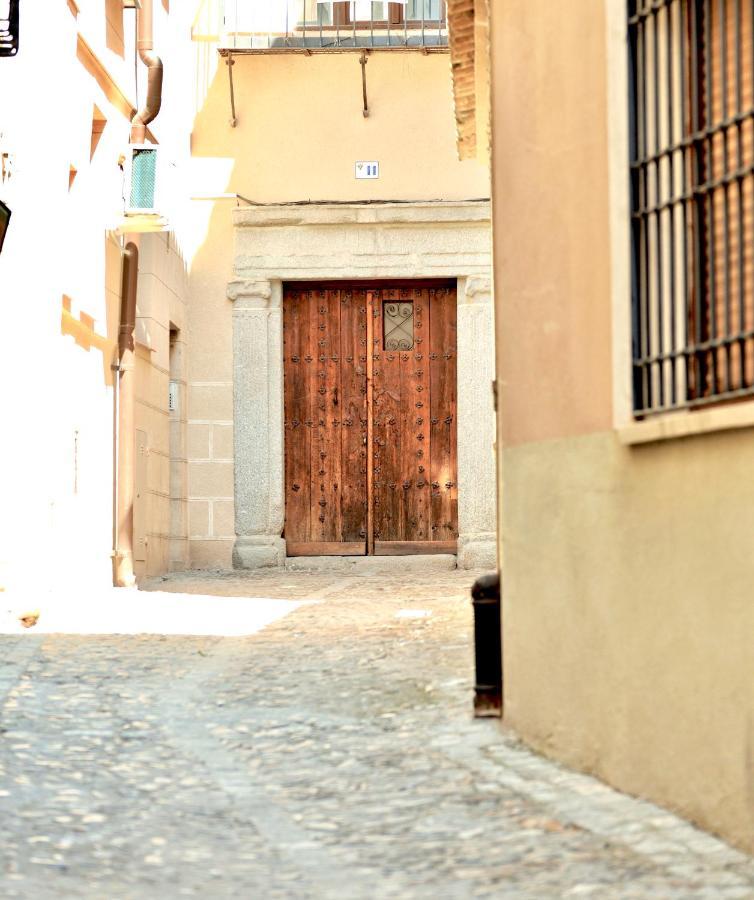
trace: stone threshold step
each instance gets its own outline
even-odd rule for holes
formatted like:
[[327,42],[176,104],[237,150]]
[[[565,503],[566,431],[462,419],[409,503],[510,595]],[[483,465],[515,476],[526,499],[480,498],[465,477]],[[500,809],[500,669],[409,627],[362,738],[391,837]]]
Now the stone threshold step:
[[304,571],[359,575],[367,575],[438,572],[455,570],[457,566],[457,559],[455,555],[447,554],[424,554],[405,556],[353,556],[349,557],[323,556],[287,557],[285,563],[286,569],[290,571]]

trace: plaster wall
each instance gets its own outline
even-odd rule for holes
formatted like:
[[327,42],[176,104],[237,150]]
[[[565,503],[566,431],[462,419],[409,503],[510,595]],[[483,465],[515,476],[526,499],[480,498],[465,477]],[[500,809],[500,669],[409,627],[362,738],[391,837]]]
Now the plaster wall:
[[600,777],[631,793],[648,797],[750,850],[754,848],[754,607],[751,601],[751,535],[754,531],[754,490],[750,476],[754,431],[742,430],[625,448],[611,431],[508,447],[503,453],[504,643],[505,714],[507,721],[540,751]]
[[609,227],[606,78],[607,64],[603,0],[589,0],[580,4],[553,4],[543,0],[507,0],[493,4],[493,133],[496,281],[499,309],[497,339],[500,439],[507,445],[609,428],[612,422],[611,383],[610,231]]
[[655,429],[645,446],[625,446],[626,434],[612,427],[629,373],[622,341],[629,341],[630,290],[627,243],[614,228],[626,211],[627,165],[623,134],[609,119],[627,115],[625,92],[615,91],[607,75],[625,64],[625,4],[615,0],[556,5],[544,0],[507,0],[492,4],[494,266],[498,347],[500,544],[502,567],[505,717],[526,740],[545,753],[596,774],[620,788],[659,802],[752,851],[754,847],[754,674],[751,540],[754,506],[749,470],[754,444],[751,417],[741,417],[737,429],[671,440],[674,428]]
[[[205,86],[199,95],[192,140],[192,189],[196,197],[232,191],[259,202],[323,200],[419,200],[488,198],[489,178],[487,167],[475,160],[457,161],[449,56],[445,53],[397,52],[371,52],[366,69],[370,116],[363,117],[361,70],[358,53],[234,55],[233,74],[237,122],[232,128],[227,64],[220,56],[204,57],[205,44],[197,46],[197,77]],[[379,160],[380,179],[355,180],[354,165],[357,160]]]

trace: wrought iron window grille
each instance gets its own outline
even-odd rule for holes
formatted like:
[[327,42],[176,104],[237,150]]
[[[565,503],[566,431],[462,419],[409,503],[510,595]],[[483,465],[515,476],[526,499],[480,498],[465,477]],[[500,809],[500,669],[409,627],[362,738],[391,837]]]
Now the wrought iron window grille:
[[19,0],[0,0],[0,57],[11,57],[17,54],[19,47]]
[[754,395],[754,4],[749,0],[628,0],[632,282],[632,358],[634,414],[638,417],[684,408],[692,408]]
[[383,305],[383,319],[384,351],[401,351],[414,349],[414,302],[397,302],[385,301]]

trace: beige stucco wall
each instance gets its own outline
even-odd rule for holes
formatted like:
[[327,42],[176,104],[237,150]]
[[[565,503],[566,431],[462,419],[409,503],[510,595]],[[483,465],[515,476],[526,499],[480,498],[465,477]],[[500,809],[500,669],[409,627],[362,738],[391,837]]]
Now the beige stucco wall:
[[751,428],[627,447],[613,429],[615,402],[628,375],[624,354],[613,351],[611,341],[628,340],[629,291],[626,241],[615,239],[613,209],[625,209],[626,170],[612,164],[626,149],[610,146],[615,134],[608,117],[625,115],[625,95],[608,87],[607,67],[625,65],[625,57],[613,57],[615,24],[622,53],[625,5],[615,0],[556,5],[546,0],[507,0],[493,4],[493,211],[498,377],[505,701],[507,722],[537,748],[629,791],[662,803],[744,847],[754,850],[754,607],[751,602],[754,499],[749,471],[754,448]]
[[623,447],[611,432],[520,445],[504,451],[504,652],[506,720],[537,748],[610,781],[626,791],[651,798],[751,850],[754,846],[754,674],[751,536],[754,532],[754,488],[750,474],[754,433],[750,430],[661,442],[634,448]]
[[[234,199],[211,199],[230,192],[258,202],[467,199],[490,196],[487,168],[475,161],[459,162],[456,155],[449,58],[446,53],[370,53],[367,69],[370,117],[362,116],[361,75],[358,53],[235,56],[233,71],[238,125],[231,127],[227,66],[210,43],[196,45],[196,109],[190,177],[193,200],[190,214],[195,242],[190,273],[188,439],[189,536],[192,567],[230,566],[234,537],[232,424],[233,412],[232,306],[226,295],[228,282],[234,278],[233,220]],[[355,180],[354,163],[358,160],[380,160],[380,180]]]
[[553,4],[544,0],[507,0],[493,4],[494,119],[493,139],[497,288],[503,318],[497,322],[497,352],[500,366],[499,403],[502,441],[509,444],[604,429],[611,424],[611,374],[610,237],[608,211],[608,181],[605,31],[602,0],[591,0],[578,4]]

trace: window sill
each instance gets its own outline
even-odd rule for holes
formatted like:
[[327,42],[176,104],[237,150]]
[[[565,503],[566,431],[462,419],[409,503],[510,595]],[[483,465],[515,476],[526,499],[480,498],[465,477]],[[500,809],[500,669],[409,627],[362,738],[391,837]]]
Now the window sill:
[[617,432],[620,442],[625,445],[636,445],[721,431],[754,427],[754,400],[702,410],[675,412],[618,427]]

